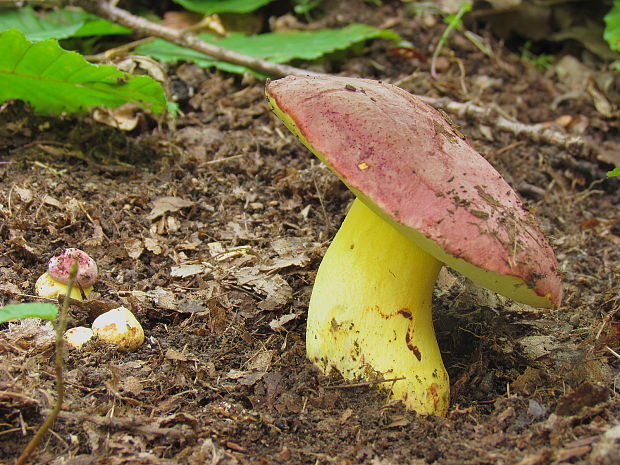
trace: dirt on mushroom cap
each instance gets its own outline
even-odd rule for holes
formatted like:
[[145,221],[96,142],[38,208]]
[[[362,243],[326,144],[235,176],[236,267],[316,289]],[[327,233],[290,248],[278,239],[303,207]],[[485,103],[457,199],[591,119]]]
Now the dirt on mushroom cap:
[[78,268],[76,278],[76,283],[85,288],[92,286],[95,282],[98,276],[98,268],[96,262],[85,252],[79,249],[73,248],[68,248],[58,255],[51,258],[48,263],[48,271],[53,278],[68,285],[70,269],[74,262],[77,262]]
[[[295,126],[302,141],[337,174],[368,205],[397,226],[401,225],[420,246],[455,268],[492,289],[528,303],[560,305],[562,291],[555,255],[518,196],[493,167],[434,109],[398,87],[372,80],[336,77],[289,77],[267,83],[267,94],[273,104],[285,114]],[[522,289],[512,295],[510,289],[524,284],[536,294],[531,300]],[[489,270],[494,276],[489,277],[483,270]]]

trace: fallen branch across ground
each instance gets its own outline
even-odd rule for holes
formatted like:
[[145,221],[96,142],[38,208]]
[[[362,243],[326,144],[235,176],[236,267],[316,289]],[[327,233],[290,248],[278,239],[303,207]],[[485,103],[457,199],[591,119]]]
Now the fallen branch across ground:
[[493,125],[496,129],[512,133],[517,136],[522,135],[536,142],[540,141],[570,149],[579,149],[585,145],[585,141],[581,137],[565,134],[549,127],[548,124],[541,123],[532,125],[510,120],[504,116],[498,115],[496,111],[491,107],[487,108],[469,103],[465,103],[457,102],[442,98],[437,98],[422,96],[417,96],[422,100],[436,108],[455,114],[461,117],[475,118],[484,120],[488,124]]
[[67,0],[66,4],[78,6],[87,11],[108,20],[131,29],[145,36],[158,37],[181,46],[195,50],[216,59],[244,66],[274,77],[282,77],[287,75],[314,76],[322,74],[287,65],[271,62],[242,54],[202,41],[194,34],[186,31],[169,28],[134,15],[105,1],[79,0]]
[[[287,75],[308,76],[320,76],[324,74],[272,62],[245,55],[202,41],[195,35],[186,31],[177,30],[154,23],[143,18],[132,14],[105,1],[81,0],[66,0],[67,4],[78,6],[87,11],[103,18],[131,29],[145,36],[152,37],[158,37],[181,46],[192,49],[219,60],[244,66],[274,77],[282,77]],[[481,119],[487,124],[493,125],[496,129],[509,132],[518,136],[522,135],[534,141],[540,141],[574,150],[579,150],[586,145],[584,140],[577,136],[568,135],[551,128],[545,124],[538,124],[530,125],[511,120],[499,114],[491,107],[486,108],[468,103],[461,103],[442,98],[435,98],[423,96],[417,96],[424,101],[437,108],[462,117]]]

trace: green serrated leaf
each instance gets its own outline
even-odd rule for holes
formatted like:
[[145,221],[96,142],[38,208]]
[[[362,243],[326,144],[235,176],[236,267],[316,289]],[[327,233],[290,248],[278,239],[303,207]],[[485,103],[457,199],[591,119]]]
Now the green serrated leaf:
[[208,15],[219,13],[247,13],[255,10],[269,3],[274,0],[174,0],[174,2],[179,4],[188,10]]
[[619,166],[614,169],[606,173],[608,177],[620,176],[620,166]]
[[[310,60],[316,59],[328,53],[348,48],[353,45],[372,38],[384,38],[394,40],[401,40],[397,33],[389,30],[380,30],[367,25],[359,24],[353,24],[344,28],[335,30],[292,31],[273,33],[269,33],[253,36],[247,36],[240,34],[232,34],[224,38],[220,38],[206,34],[201,34],[200,38],[205,41],[249,56],[282,63],[295,59]],[[182,60],[191,61],[202,67],[208,67],[215,66],[223,70],[236,73],[249,72],[257,73],[245,67],[213,59],[196,51],[178,46],[162,40],[156,40],[135,49],[137,53],[148,55],[165,62],[170,62]]]
[[0,308],[0,323],[11,321],[20,320],[27,318],[38,318],[50,320],[54,320],[56,318],[58,311],[56,305],[49,303],[24,303],[20,304],[12,304]]
[[0,9],[0,32],[13,28],[20,30],[29,40],[34,41],[49,39],[61,39],[73,37],[132,33],[131,30],[101,19],[96,16],[81,10],[71,10],[61,9],[39,12],[30,7],[24,7],[16,9]]
[[610,48],[615,51],[620,51],[620,0],[614,0],[612,8],[604,18],[605,24],[605,28],[603,36],[609,45]]
[[101,106],[115,108],[125,103],[134,103],[155,113],[160,113],[166,109],[166,101],[163,89],[158,82],[147,76],[135,76],[122,72],[110,65],[94,65],[89,63],[79,54],[63,50],[55,39],[36,42],[28,41],[21,32],[15,29],[0,33],[0,74],[0,103],[10,99],[20,99],[30,103],[37,112],[45,114],[74,113],[83,112],[94,106]]

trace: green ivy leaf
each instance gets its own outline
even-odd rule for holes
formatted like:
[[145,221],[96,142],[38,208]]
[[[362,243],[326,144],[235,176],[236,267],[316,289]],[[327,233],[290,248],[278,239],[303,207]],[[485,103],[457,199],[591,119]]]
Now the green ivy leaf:
[[174,0],[174,2],[179,4],[188,10],[208,15],[219,13],[247,13],[255,10],[269,3],[274,0]]
[[614,169],[606,173],[608,177],[620,176],[620,166],[619,166]]

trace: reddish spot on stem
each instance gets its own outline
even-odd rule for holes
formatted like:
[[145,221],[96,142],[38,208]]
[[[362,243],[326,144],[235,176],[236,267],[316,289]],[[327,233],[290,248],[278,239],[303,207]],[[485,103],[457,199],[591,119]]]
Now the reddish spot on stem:
[[438,384],[437,383],[433,383],[429,386],[428,391],[429,397],[430,397],[435,407],[436,408],[439,402]]
[[412,314],[410,310],[406,308],[399,309],[397,313],[400,314],[407,319],[411,320],[412,318]]
[[407,347],[412,351],[415,356],[418,360],[419,361],[421,361],[422,356],[420,351],[418,347],[412,343],[411,338],[411,334],[413,331],[408,330],[405,338]]

